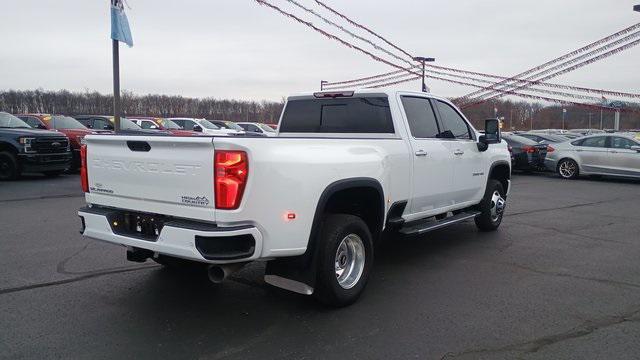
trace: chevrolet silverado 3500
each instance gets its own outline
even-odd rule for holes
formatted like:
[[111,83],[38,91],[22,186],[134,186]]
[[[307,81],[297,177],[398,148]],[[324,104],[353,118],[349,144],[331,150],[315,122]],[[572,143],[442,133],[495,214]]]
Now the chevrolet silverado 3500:
[[150,259],[169,267],[204,265],[213,282],[220,282],[233,270],[251,261],[268,261],[265,276],[267,283],[299,293],[316,296],[323,303],[341,307],[353,303],[363,291],[372,269],[375,243],[384,231],[416,235],[473,218],[481,231],[496,230],[501,222],[510,186],[510,157],[506,143],[502,142],[497,120],[486,120],[484,133],[479,133],[453,104],[443,98],[423,93],[396,91],[363,90],[352,92],[319,92],[288,97],[275,137],[176,137],[138,134],[88,135],[82,153],[81,179],[87,206],[79,210],[83,236],[125,246],[129,260],[141,262]]

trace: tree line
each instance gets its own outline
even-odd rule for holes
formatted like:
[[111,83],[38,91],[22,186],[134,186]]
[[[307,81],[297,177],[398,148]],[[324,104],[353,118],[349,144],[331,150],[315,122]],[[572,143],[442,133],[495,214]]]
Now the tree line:
[[[123,113],[127,116],[190,117],[236,121],[252,121],[268,123],[277,123],[285,101],[254,101],[217,99],[212,97],[194,98],[172,95],[160,95],[154,94],[140,95],[124,90],[122,96]],[[602,120],[602,128],[613,128],[614,111],[610,110],[601,111],[577,106],[553,106],[542,104],[499,99],[463,109],[464,113],[479,129],[483,128],[483,120],[497,116],[504,119],[504,129],[526,130],[532,128],[562,128],[563,109],[568,110],[565,114],[565,128],[590,128],[599,128]],[[10,90],[0,91],[0,110],[12,113],[46,113],[72,115],[86,114],[91,115],[99,115],[112,114],[113,96],[95,91],[73,92],[68,90],[50,91],[38,89],[36,90]],[[630,104],[627,108],[635,111],[621,112],[621,129],[640,129],[640,106]]]

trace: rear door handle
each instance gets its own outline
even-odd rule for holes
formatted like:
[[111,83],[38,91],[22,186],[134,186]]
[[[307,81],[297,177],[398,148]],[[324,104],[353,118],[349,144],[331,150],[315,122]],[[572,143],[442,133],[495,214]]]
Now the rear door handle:
[[427,156],[427,152],[424,150],[417,150],[415,153],[416,156]]
[[454,151],[454,154],[460,156],[458,155],[463,155],[464,153],[465,152],[459,149],[458,149]]

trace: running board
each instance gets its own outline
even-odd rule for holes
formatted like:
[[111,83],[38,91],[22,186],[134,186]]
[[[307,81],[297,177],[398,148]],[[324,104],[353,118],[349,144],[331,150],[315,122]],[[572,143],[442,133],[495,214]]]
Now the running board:
[[468,211],[439,220],[433,220],[420,222],[418,223],[408,224],[399,230],[399,232],[405,235],[417,235],[421,234],[442,228],[447,226],[474,218],[481,213],[478,211]]

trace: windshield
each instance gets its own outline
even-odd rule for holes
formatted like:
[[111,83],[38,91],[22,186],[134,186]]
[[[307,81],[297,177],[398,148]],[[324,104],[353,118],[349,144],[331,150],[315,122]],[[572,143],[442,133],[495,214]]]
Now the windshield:
[[29,125],[20,119],[8,113],[4,112],[0,112],[0,128],[31,128]]
[[158,119],[157,122],[163,127],[167,129],[176,129],[178,130],[182,128],[179,126],[174,122],[170,120],[166,119]]
[[268,132],[275,133],[276,131],[274,129],[267,125],[262,123],[256,123],[256,125],[260,127],[263,131]]
[[206,120],[196,120],[197,123],[204,128],[216,130],[217,129],[219,129],[219,127],[214,125],[210,122]]
[[[142,128],[130,120],[126,118],[121,118],[120,125],[121,130],[139,130]],[[111,118],[110,120],[113,124],[114,120],[115,119]]]
[[75,119],[71,117],[65,116],[53,116],[49,121],[51,125],[54,129],[86,129],[86,127]]

